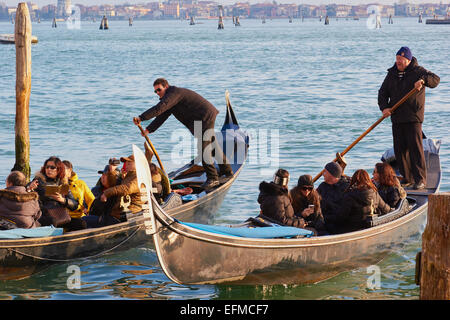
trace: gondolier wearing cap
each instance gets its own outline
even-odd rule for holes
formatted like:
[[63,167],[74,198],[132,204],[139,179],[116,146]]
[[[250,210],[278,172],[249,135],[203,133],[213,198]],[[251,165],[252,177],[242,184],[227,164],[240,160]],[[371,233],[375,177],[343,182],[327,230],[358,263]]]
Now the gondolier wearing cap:
[[[163,78],[158,78],[153,82],[154,91],[160,98],[160,102],[140,115],[132,119],[136,125],[143,121],[155,118],[146,128],[145,134],[151,133],[157,130],[167,119],[172,114],[182,123],[186,126],[194,136],[195,121],[201,121],[201,137],[196,137],[198,140],[198,150],[201,154],[202,164],[206,172],[207,181],[202,185],[206,190],[219,185],[219,177],[223,175],[230,178],[233,174],[232,169],[219,145],[215,143],[213,148],[208,148],[209,145],[215,141],[214,130],[215,119],[219,111],[207,100],[194,91],[187,89],[169,85],[168,81]],[[214,165],[214,152],[219,165],[219,174]],[[210,129],[209,134],[205,135],[205,132]]]
[[[408,47],[401,47],[396,54],[396,60],[394,65],[390,68],[379,90],[378,97],[378,105],[384,116],[391,116],[394,151],[400,173],[403,177],[402,184],[406,186],[414,185],[414,189],[423,189],[426,185],[426,167],[422,141],[422,124],[424,120],[425,98],[425,87],[434,88],[439,84],[440,78],[435,74],[420,66]],[[419,91],[404,102],[395,112],[391,114],[391,108],[414,87]]]

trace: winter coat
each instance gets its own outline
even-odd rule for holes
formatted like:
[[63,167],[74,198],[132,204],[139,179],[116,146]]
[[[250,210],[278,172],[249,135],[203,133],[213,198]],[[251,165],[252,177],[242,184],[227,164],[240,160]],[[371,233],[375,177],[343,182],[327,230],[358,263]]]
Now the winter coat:
[[[417,59],[414,56],[406,69],[403,78],[399,78],[399,72],[396,65],[390,68],[378,92],[378,103],[380,110],[392,107],[410,91],[414,88],[414,83],[420,79],[424,80],[424,86],[432,88],[436,87],[440,83],[440,78],[435,74],[418,65]],[[425,97],[425,88],[422,88],[419,92],[415,94],[398,107],[391,116],[392,123],[408,123],[413,122],[420,123],[424,122]]]
[[354,231],[366,228],[367,227],[366,220],[369,215],[374,214],[382,215],[391,211],[391,207],[385,203],[377,191],[369,188],[365,189],[350,189],[345,194],[340,208],[337,212],[329,221],[334,224],[335,228],[336,228],[335,233],[342,233]]
[[69,211],[73,211],[77,209],[79,205],[78,201],[74,198],[70,190],[66,196],[65,195],[66,201],[64,205],[46,196],[45,195],[45,186],[55,185],[59,185],[68,184],[68,181],[65,177],[62,181],[59,179],[50,179],[40,172],[37,172],[34,178],[38,180],[38,185],[35,190],[39,195],[39,199],[41,208],[45,217],[46,210],[51,208],[64,207],[68,209]]
[[[136,171],[129,171],[124,178],[120,184],[110,188],[106,189],[103,194],[108,198],[117,196],[118,198],[123,197],[130,196],[130,202],[128,208],[132,213],[136,213],[142,210],[142,203],[140,195],[140,190],[138,185]],[[118,219],[121,219],[121,214],[124,208],[123,209],[121,205],[121,201],[117,201],[112,210],[111,215]]]
[[380,185],[379,183],[375,183],[376,188],[377,186],[378,192],[379,194],[384,201],[391,207],[395,208],[398,204],[400,201],[406,197],[406,193],[404,189],[400,185],[390,186]]
[[321,197],[320,205],[326,224],[327,222],[327,216],[333,215],[340,209],[342,200],[345,192],[349,186],[349,182],[347,176],[342,176],[338,182],[332,185],[325,182],[322,182],[317,189],[317,191]]
[[38,220],[42,214],[38,201],[39,195],[35,192],[27,192],[24,186],[13,186],[0,190],[0,218],[4,218],[14,222],[18,228],[29,228],[40,227]]
[[[304,219],[308,227],[312,227],[313,228],[320,233],[325,230],[325,224],[320,205],[320,196],[316,190],[312,190],[306,198],[302,195],[298,189],[298,187],[294,187],[294,188],[290,190],[289,195],[295,215]],[[314,212],[305,218],[301,215],[302,211],[310,206],[308,205],[314,205]]]
[[[73,218],[82,218],[85,214],[85,210],[88,211],[93,202],[95,198],[93,194],[84,181],[79,179],[76,173],[74,171],[69,179],[69,188],[72,194],[79,204],[77,209],[73,211],[69,211],[70,216]],[[86,203],[87,208],[84,207]]]
[[262,215],[274,221],[283,225],[292,226],[302,228],[306,226],[304,219],[299,217],[295,216],[288,193],[288,190],[276,184],[263,181],[259,186],[260,193],[257,200],[260,205]]
[[194,134],[194,121],[202,121],[203,131],[206,127],[213,128],[216,116],[219,112],[210,102],[192,90],[173,86],[169,86],[159,103],[146,111],[139,116],[141,120],[148,120],[157,117],[146,129],[151,133],[157,130],[167,119],[172,114]]

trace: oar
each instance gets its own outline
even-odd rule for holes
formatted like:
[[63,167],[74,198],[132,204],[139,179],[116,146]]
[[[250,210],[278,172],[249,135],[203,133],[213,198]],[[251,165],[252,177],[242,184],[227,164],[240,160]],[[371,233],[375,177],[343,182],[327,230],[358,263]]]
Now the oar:
[[168,176],[167,175],[163,166],[160,158],[153,145],[148,136],[145,132],[140,123],[137,124],[137,125],[140,130],[142,134],[145,138],[151,148],[153,153],[154,153],[158,161],[160,167],[166,176]]
[[[383,115],[362,134],[351,144],[342,152],[341,151],[340,155],[343,156],[350,150],[361,140],[370,132],[380,123],[386,118],[390,116],[385,116]],[[409,98],[415,93],[417,92],[417,88],[414,88],[409,92],[391,108],[391,114],[401,105]],[[325,169],[323,169],[319,174],[314,177],[313,182],[314,182],[319,179],[322,175]],[[339,159],[335,158],[332,162],[336,162]]]

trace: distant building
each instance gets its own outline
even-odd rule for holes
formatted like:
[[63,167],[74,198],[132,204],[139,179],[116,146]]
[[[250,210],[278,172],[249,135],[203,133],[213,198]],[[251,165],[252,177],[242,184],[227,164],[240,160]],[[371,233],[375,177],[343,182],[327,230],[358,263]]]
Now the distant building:
[[72,14],[71,5],[71,0],[58,0],[57,3],[56,15],[59,17],[67,17],[71,15]]

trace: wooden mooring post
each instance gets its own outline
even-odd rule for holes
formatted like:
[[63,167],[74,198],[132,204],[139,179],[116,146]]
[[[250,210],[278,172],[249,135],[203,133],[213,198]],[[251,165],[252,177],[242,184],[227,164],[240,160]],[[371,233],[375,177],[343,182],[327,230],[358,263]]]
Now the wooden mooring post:
[[22,2],[18,4],[15,22],[15,37],[16,59],[16,107],[15,130],[15,151],[16,161],[13,170],[17,170],[23,172],[29,181],[30,176],[30,164],[29,166],[30,150],[29,123],[29,108],[31,84],[31,49],[32,33],[31,20],[27,4]]
[[450,300],[450,192],[429,195],[428,208],[427,225],[422,236],[422,251],[418,255],[418,259],[416,259],[416,280],[420,286],[420,300]]

